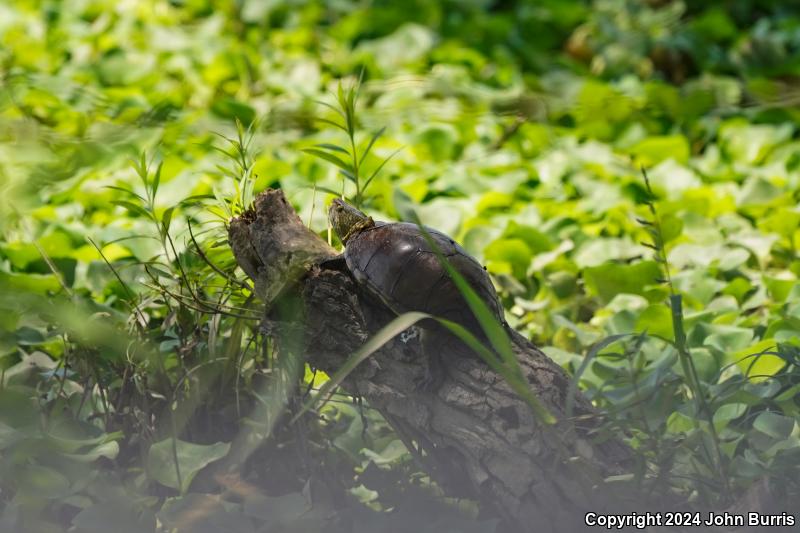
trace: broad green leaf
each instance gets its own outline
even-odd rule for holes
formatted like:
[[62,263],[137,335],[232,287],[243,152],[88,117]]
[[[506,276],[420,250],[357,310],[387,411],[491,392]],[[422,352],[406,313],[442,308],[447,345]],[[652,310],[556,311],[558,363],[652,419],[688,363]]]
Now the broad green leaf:
[[669,340],[674,340],[674,336],[671,311],[666,304],[653,304],[643,311],[639,316],[636,322],[635,331],[641,333],[646,333],[660,337]]
[[739,350],[730,355],[732,361],[736,363],[743,373],[749,377],[754,382],[761,382],[776,374],[786,366],[786,361],[774,353],[776,346],[776,342],[772,339],[765,339],[755,344]]
[[81,453],[69,454],[64,455],[77,462],[86,463],[91,463],[102,457],[112,460],[116,458],[119,452],[119,444],[115,441],[110,441],[101,444]]
[[[209,464],[227,455],[231,444],[219,442],[209,445],[203,445],[187,442],[177,439],[168,438],[152,445],[148,453],[147,466],[149,475],[161,484],[185,493],[197,473]],[[178,461],[177,468],[175,462],[175,454]],[[180,472],[180,484],[178,472]]]
[[518,223],[512,219],[508,224],[503,233],[503,237],[522,239],[533,254],[538,254],[552,250],[555,246],[550,237],[538,229],[528,225]]
[[523,280],[527,278],[527,271],[532,261],[533,255],[529,247],[522,239],[514,238],[504,238],[495,241],[488,245],[484,251],[484,255],[487,261],[496,262],[502,262],[510,265],[514,276],[518,279]]
[[58,278],[52,274],[44,274],[9,273],[0,271],[0,289],[7,291],[15,290],[24,293],[45,295],[49,293],[54,293],[59,292],[62,288]]
[[696,428],[698,424],[696,420],[678,411],[674,411],[669,416],[667,420],[667,428],[670,433],[686,433],[690,432]]
[[743,415],[746,411],[748,407],[747,404],[741,403],[731,403],[729,404],[725,404],[719,407],[715,412],[713,416],[713,422],[715,427],[718,431],[727,426],[729,422]]
[[786,123],[780,125],[764,124],[748,124],[745,120],[736,118],[726,122],[719,129],[720,144],[729,156],[735,160],[751,164],[757,163],[764,159],[768,152],[779,144],[786,141],[791,137],[793,129],[792,124]]
[[793,288],[798,285],[798,281],[795,279],[785,279],[769,276],[764,276],[764,283],[771,298],[777,303],[781,303],[785,302]]
[[744,302],[746,293],[747,295],[753,288],[753,286],[748,279],[741,277],[736,277],[728,283],[728,284],[722,291],[723,294],[733,295],[740,304]]
[[576,276],[570,273],[561,271],[549,275],[546,279],[549,287],[558,298],[566,299],[574,295],[579,289]]
[[74,247],[72,239],[66,234],[60,231],[55,231],[43,236],[37,240],[38,244],[47,255],[54,258],[61,257],[66,257],[70,255]]
[[111,529],[119,533],[140,533],[153,531],[156,525],[155,518],[151,512],[138,508],[133,501],[124,499],[119,496],[112,499],[96,503],[80,511],[72,520],[72,524],[82,532],[89,533],[106,533]]
[[619,293],[645,295],[647,287],[656,284],[662,275],[657,263],[649,261],[642,261],[637,263],[628,265],[613,263],[608,263],[595,267],[586,268],[583,273],[585,283],[590,292],[597,295],[606,303]]
[[18,491],[17,497],[32,498],[54,499],[66,497],[71,492],[70,487],[70,481],[61,473],[51,468],[34,464],[29,464],[16,469],[15,476],[15,483],[18,487]]
[[238,120],[242,123],[248,125],[252,124],[256,118],[256,113],[254,109],[246,103],[231,97],[223,97],[216,100],[211,106],[211,110],[218,116],[228,119],[234,119]]
[[650,253],[644,246],[635,243],[629,238],[594,238],[583,243],[577,251],[573,254],[573,259],[579,267],[596,267],[608,262],[616,260],[628,260],[633,258],[640,257],[645,253]]
[[704,344],[715,348],[724,353],[735,354],[749,345],[753,338],[753,331],[748,328],[714,324],[709,327],[711,334],[705,339]]
[[422,156],[433,160],[439,162],[450,160],[456,156],[458,139],[456,130],[454,128],[440,125],[425,128],[418,136],[418,145],[423,151]]
[[690,154],[689,144],[686,138],[681,135],[673,135],[669,136],[661,136],[649,137],[641,141],[629,149],[629,152],[636,157],[638,163],[647,167],[653,166],[659,163],[665,159],[671,158],[680,163],[684,164],[688,161]]
[[513,204],[514,200],[513,195],[497,191],[489,191],[482,195],[476,206],[478,214],[495,209],[507,209]]
[[753,423],[753,428],[767,435],[776,439],[786,439],[793,431],[796,421],[792,418],[768,411],[766,411],[757,416]]

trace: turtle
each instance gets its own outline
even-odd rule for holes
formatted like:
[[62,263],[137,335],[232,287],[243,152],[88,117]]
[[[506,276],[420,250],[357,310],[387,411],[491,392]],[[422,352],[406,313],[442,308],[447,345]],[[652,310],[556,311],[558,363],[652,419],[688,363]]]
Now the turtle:
[[[330,225],[345,247],[344,253],[335,260],[343,261],[357,283],[395,314],[417,311],[456,322],[481,339],[485,340],[482,327],[418,225],[405,222],[388,222],[376,221],[345,201],[337,198],[331,203],[328,213]],[[505,327],[503,307],[486,269],[450,237],[432,228],[424,227],[425,231],[446,260],[469,284],[486,304],[495,319]],[[445,375],[440,354],[444,344],[455,338],[435,321],[427,320],[420,323],[420,339],[422,350],[428,361],[426,376],[419,388],[430,390],[437,388]]]

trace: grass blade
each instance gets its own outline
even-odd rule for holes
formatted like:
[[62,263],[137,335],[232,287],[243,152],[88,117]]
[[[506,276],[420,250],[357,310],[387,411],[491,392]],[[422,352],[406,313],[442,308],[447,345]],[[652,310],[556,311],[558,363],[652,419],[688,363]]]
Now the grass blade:
[[478,354],[496,372],[505,378],[514,391],[523,398],[540,421],[546,424],[554,424],[556,419],[535,395],[531,391],[527,381],[522,373],[518,363],[514,358],[515,365],[511,366],[503,363],[492,351],[487,348],[469,331],[459,324],[448,320],[437,318],[436,320],[449,330]]
[[352,173],[353,169],[352,165],[342,160],[342,159],[335,155],[326,151],[314,148],[306,148],[302,150],[302,151],[320,158],[329,162],[335,165],[341,169],[346,170]]
[[[438,320],[477,352],[496,371],[506,378],[512,387],[529,405],[542,422],[549,424],[555,423],[555,419],[531,392],[518,361],[513,352],[510,339],[503,324],[499,323],[486,304],[458,271],[454,269],[443,255],[427,230],[421,223],[418,216],[406,199],[397,199],[394,204],[405,206],[406,215],[418,225],[423,236],[457,287],[475,316],[495,352],[500,356],[499,360],[468,331],[458,324],[448,321]],[[474,341],[466,341],[469,335]]]
[[367,157],[377,139],[380,138],[386,129],[386,125],[377,131],[371,138],[368,144],[362,153],[361,157],[362,161]]
[[147,210],[143,207],[128,201],[122,200],[113,200],[111,203],[122,207],[129,211],[129,212],[141,215],[146,218],[153,220],[155,220],[152,214]]
[[312,408],[322,399],[326,399],[357,366],[394,337],[416,323],[431,316],[425,313],[417,312],[410,312],[398,316],[368,339],[366,343],[350,356],[347,360],[321,388],[316,396],[308,400],[292,420],[295,421]]
[[605,338],[592,346],[580,366],[576,371],[570,383],[566,398],[566,404],[565,411],[567,418],[571,418],[573,413],[575,397],[577,393],[578,384],[582,375],[600,351],[620,339],[630,335],[631,334],[616,334]]
[[326,143],[322,143],[314,145],[315,148],[319,148],[331,151],[334,151],[346,154],[348,157],[351,154],[344,148],[340,146],[334,144]]
[[362,189],[366,189],[366,188],[374,178],[375,178],[385,165],[387,163],[405,147],[400,147],[382,161],[381,163],[370,176],[365,182]]

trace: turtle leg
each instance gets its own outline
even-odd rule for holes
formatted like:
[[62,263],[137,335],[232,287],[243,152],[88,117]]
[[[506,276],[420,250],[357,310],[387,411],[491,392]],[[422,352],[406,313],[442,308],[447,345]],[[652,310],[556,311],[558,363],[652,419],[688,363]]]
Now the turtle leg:
[[426,361],[425,373],[423,377],[417,384],[417,390],[428,392],[434,392],[438,390],[443,383],[446,376],[446,369],[442,357],[442,352],[447,342],[447,336],[441,333],[427,329],[421,329],[420,343],[423,355]]

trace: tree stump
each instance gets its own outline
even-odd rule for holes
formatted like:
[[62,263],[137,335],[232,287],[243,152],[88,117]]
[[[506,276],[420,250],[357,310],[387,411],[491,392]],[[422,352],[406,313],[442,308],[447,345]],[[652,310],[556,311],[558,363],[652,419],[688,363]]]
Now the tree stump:
[[[443,357],[447,373],[443,385],[433,393],[417,390],[427,368],[413,327],[385,345],[353,371],[341,385],[348,393],[360,396],[381,413],[428,472],[450,495],[474,498],[496,511],[510,528],[522,531],[575,531],[583,522],[584,513],[619,507],[622,500],[602,481],[605,477],[625,472],[631,450],[598,430],[602,418],[579,391],[573,399],[572,418],[566,416],[570,378],[557,364],[521,335],[512,331],[513,348],[532,391],[558,420],[554,425],[542,424],[512,388],[480,358],[454,345]],[[393,318],[392,312],[366,295],[347,272],[326,266],[325,261],[339,254],[305,226],[280,190],[267,190],[259,195],[252,210],[230,222],[229,241],[238,264],[254,280],[257,295],[266,303],[268,321],[274,301],[287,295],[301,300],[294,327],[302,333],[307,363],[328,373],[334,373],[374,332]]]

